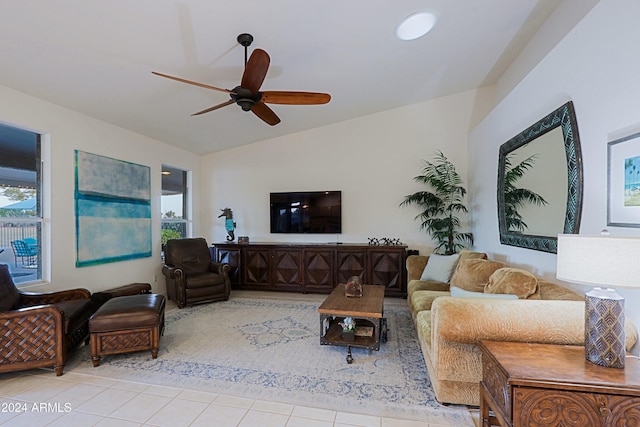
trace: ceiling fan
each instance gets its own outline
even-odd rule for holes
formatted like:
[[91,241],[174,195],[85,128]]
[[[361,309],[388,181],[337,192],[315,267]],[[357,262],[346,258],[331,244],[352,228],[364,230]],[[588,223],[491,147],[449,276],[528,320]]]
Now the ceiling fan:
[[253,36],[246,33],[238,35],[237,40],[245,49],[245,66],[240,85],[231,90],[216,87],[153,71],[153,74],[185,83],[222,92],[228,93],[231,99],[225,102],[192,114],[194,116],[210,112],[234,103],[238,104],[244,111],[251,111],[263,121],[272,126],[280,123],[280,119],[267,104],[310,105],[325,104],[329,102],[331,98],[330,94],[313,92],[279,91],[259,91],[269,68],[270,58],[266,51],[255,48],[247,61],[247,49],[253,41]]

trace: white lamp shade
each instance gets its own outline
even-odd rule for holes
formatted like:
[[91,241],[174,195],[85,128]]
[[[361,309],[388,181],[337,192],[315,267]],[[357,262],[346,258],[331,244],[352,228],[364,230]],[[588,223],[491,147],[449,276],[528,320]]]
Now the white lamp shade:
[[556,277],[561,280],[588,285],[610,287],[640,287],[640,238],[635,237],[619,236],[558,234],[557,267]]

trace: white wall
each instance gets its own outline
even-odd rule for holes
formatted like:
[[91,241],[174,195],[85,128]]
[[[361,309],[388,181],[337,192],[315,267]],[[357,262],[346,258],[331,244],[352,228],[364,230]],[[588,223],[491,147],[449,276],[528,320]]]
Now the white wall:
[[[199,156],[187,152],[38,99],[0,86],[0,121],[6,124],[31,130],[45,135],[45,140],[49,141],[45,149],[49,154],[49,160],[44,167],[44,180],[48,190],[44,192],[45,219],[43,244],[51,246],[50,256],[43,260],[45,270],[43,277],[51,282],[28,290],[55,290],[82,287],[95,291],[132,282],[150,282],[155,292],[165,293],[165,283],[161,271],[160,246],[160,223],[161,165],[165,163],[194,172],[194,194],[199,192]],[[152,257],[80,268],[75,267],[74,154],[75,149],[140,164],[150,166],[151,170],[153,249]],[[195,197],[194,211],[199,212],[199,198]],[[196,220],[194,232],[199,233],[198,224]],[[152,283],[155,274],[157,281]]]
[[[413,219],[418,212],[414,207],[398,207],[404,196],[424,188],[413,182],[413,177],[421,173],[421,159],[432,160],[436,150],[441,150],[456,166],[460,174],[466,179],[466,141],[475,91],[456,95],[364,117],[204,156],[202,162],[202,204],[212,209],[203,219],[203,235],[211,242],[224,241],[226,235],[223,218],[216,218],[222,208],[231,207],[237,224],[236,236],[249,236],[251,241],[294,242],[327,242],[366,243],[369,237],[383,237],[396,238],[423,253],[430,253],[434,246],[425,232],[419,229],[419,223]],[[343,222],[341,235],[269,234],[269,193],[279,191],[307,191],[312,190],[342,190]]]
[[[586,16],[499,104],[469,135],[469,157],[475,160],[469,164],[474,231],[477,246],[488,252],[491,257],[531,269],[539,275],[555,281],[556,255],[502,245],[499,241],[497,220],[496,189],[498,150],[500,145],[568,100],[574,101],[583,156],[584,176],[584,193],[581,234],[597,234],[605,227],[617,235],[640,235],[640,229],[606,227],[607,186],[607,142],[640,128],[640,116],[637,105],[640,98],[640,57],[634,53],[633,46],[640,46],[640,28],[637,24],[637,18],[640,14],[640,3],[626,0],[601,0]],[[619,290],[626,299],[626,313],[636,326],[640,327],[640,290]],[[576,287],[582,293],[586,288]]]

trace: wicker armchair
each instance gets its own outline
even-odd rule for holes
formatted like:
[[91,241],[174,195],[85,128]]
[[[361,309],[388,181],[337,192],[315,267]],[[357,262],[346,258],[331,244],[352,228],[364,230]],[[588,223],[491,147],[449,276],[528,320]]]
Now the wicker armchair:
[[77,289],[46,293],[33,293],[23,292],[15,287],[6,264],[0,264],[0,373],[53,366],[58,377],[63,374],[64,364],[71,350],[84,340],[88,340],[88,320],[92,314],[92,308],[89,291],[85,289]]
[[230,295],[230,280],[228,274],[231,267],[227,264],[213,262],[206,240],[202,238],[186,238],[182,239],[172,239],[167,242],[165,248],[165,264],[161,272],[165,275],[168,299],[175,301],[180,309],[188,305],[206,302],[228,300]]

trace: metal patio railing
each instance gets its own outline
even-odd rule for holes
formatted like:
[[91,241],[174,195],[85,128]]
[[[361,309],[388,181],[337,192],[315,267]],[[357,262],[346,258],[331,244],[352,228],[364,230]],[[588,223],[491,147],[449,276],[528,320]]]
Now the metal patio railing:
[[22,240],[28,238],[38,239],[37,224],[33,223],[0,223],[0,247],[10,247],[11,241],[18,240]]

